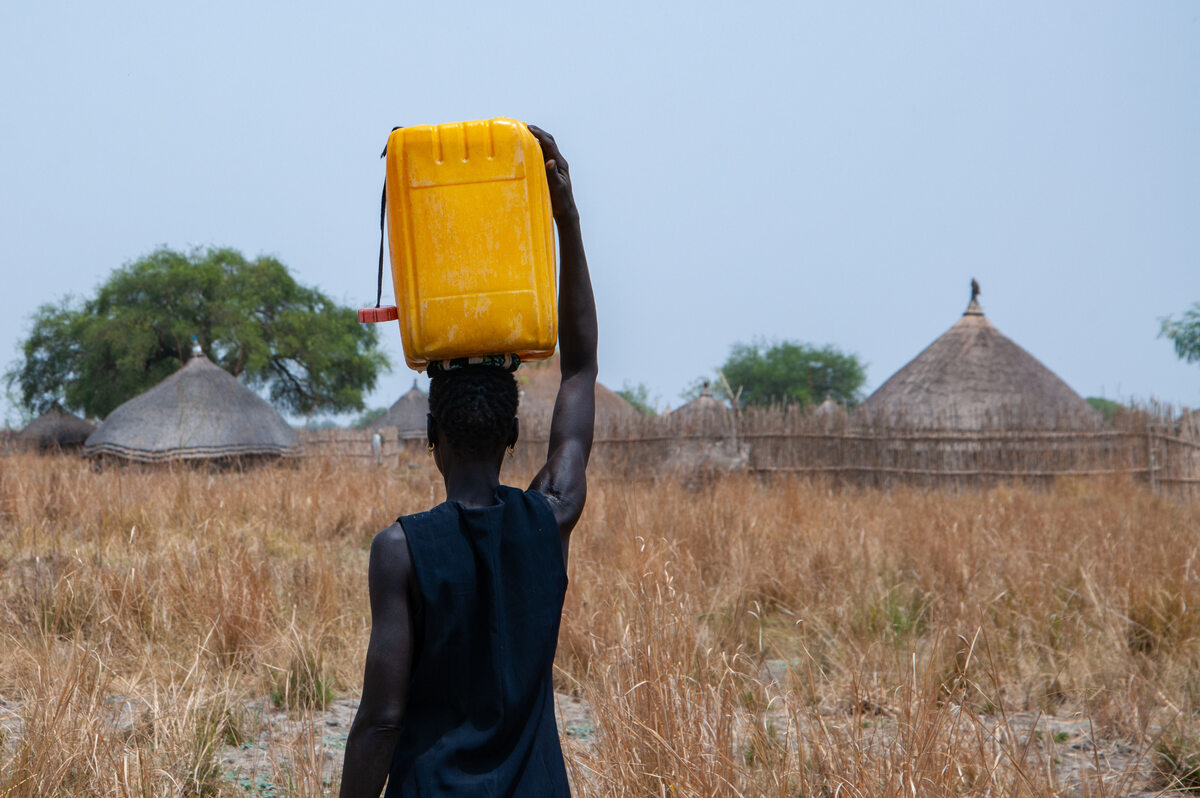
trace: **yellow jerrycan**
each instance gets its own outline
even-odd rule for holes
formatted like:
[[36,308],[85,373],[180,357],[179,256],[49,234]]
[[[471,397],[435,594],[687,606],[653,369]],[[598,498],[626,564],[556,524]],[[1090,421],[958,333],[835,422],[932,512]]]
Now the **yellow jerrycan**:
[[360,310],[361,321],[381,321],[398,318],[406,363],[421,372],[430,361],[498,354],[518,354],[523,361],[551,356],[557,342],[556,269],[552,215],[543,157],[538,142],[523,123],[506,117],[487,120],[397,128],[390,134],[386,149],[385,208],[391,267],[397,307]]

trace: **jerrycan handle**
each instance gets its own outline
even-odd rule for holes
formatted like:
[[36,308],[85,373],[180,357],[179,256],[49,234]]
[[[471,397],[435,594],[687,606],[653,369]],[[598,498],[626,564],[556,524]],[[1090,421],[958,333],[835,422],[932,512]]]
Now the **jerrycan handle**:
[[[363,323],[381,322],[398,320],[398,312],[395,306],[380,307],[383,281],[384,231],[386,216],[386,178],[381,194],[380,223],[380,239],[378,259],[377,290],[377,298],[374,308],[360,309],[358,313],[358,322]],[[385,158],[387,151],[386,142],[379,158]],[[397,126],[392,128],[392,132],[403,127]]]

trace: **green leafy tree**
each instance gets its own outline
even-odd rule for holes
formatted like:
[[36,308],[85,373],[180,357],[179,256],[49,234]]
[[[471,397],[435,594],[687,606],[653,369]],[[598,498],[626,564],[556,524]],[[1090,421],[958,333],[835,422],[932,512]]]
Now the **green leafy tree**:
[[249,260],[233,249],[215,248],[182,253],[163,248],[114,271],[91,298],[43,305],[33,315],[31,333],[21,344],[22,356],[5,375],[10,388],[17,388],[21,404],[33,413],[43,412],[56,400],[74,411],[101,418],[122,403],[175,372],[190,355],[194,335],[209,357],[252,387],[264,389],[278,407],[297,414],[362,410],[364,393],[372,389],[380,372],[389,366],[378,346],[376,329],[357,323],[354,309],[339,305],[319,291],[297,283],[282,263],[269,256]]
[[1177,356],[1187,362],[1200,361],[1200,302],[1196,302],[1191,308],[1184,312],[1179,320],[1169,317],[1161,319],[1161,326],[1160,337],[1166,337],[1173,342]]
[[1092,407],[1101,413],[1106,421],[1111,421],[1117,415],[1128,410],[1128,407],[1116,401],[1101,397],[1086,397],[1085,401]]
[[[865,368],[856,355],[845,353],[830,345],[819,347],[797,342],[785,341],[770,345],[760,342],[752,344],[737,343],[733,346],[729,357],[709,386],[710,393],[720,398],[730,399],[726,384],[736,394],[740,406],[766,406],[774,404],[793,403],[801,405],[818,404],[829,397],[850,408],[860,402],[862,385],[865,381]],[[699,378],[685,394],[685,398],[693,398],[701,393],[707,380]]]
[[652,417],[658,415],[650,395],[649,390],[643,382],[635,385],[626,382],[623,388],[615,392],[629,403],[643,416]]

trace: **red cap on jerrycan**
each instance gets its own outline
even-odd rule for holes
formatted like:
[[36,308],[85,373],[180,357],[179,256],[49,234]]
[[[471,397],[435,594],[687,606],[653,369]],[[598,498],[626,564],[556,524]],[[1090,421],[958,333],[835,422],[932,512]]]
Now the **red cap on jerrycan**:
[[515,353],[525,360],[550,357],[557,342],[556,268],[552,214],[541,148],[524,123],[506,118],[448,124],[411,126],[392,130],[386,149],[386,181],[381,207],[381,236],[378,291],[382,291],[383,231],[387,231],[396,305],[359,310],[359,322],[399,321],[406,363],[420,372],[433,360]]
[[384,322],[398,320],[398,311],[395,305],[386,305],[359,309],[357,313],[359,323],[371,323]]

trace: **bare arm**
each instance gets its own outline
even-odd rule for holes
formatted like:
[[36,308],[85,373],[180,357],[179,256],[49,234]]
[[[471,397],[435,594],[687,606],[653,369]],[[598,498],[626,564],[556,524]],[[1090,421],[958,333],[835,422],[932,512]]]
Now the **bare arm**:
[[368,576],[372,619],[372,628],[366,656],[362,697],[347,739],[340,793],[341,798],[379,797],[391,765],[407,700],[412,664],[413,629],[410,602],[410,582],[413,578],[411,558],[402,527],[396,524],[377,534],[372,543]]
[[593,441],[598,337],[595,303],[567,164],[551,135],[532,125],[528,127],[539,141],[544,156],[554,216],[558,231],[560,253],[559,290],[559,339],[561,379],[552,419],[547,461],[529,486],[547,496],[559,526],[565,552],[570,533],[580,517],[586,498],[586,469]]

